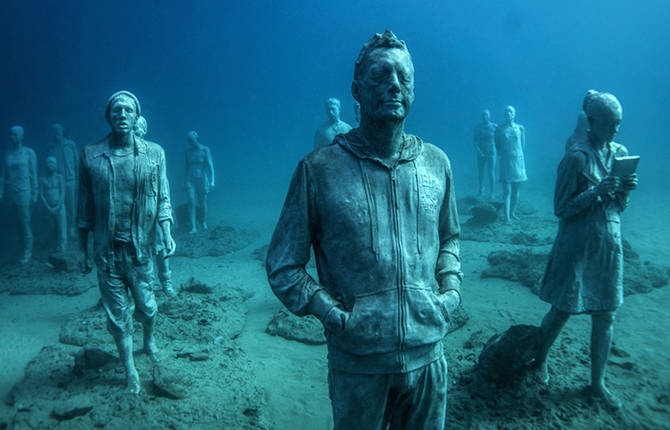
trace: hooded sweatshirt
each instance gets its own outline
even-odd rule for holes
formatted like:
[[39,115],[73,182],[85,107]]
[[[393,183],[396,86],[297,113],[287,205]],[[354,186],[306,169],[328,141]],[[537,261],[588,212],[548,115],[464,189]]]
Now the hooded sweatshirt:
[[[447,333],[449,316],[442,296],[447,290],[456,290],[460,294],[461,266],[459,256],[459,225],[450,163],[444,152],[412,135],[404,135],[402,152],[396,166],[388,167],[369,152],[358,128],[344,135],[337,135],[334,144],[309,153],[299,164],[293,176],[283,209],[268,250],[267,269],[270,284],[275,294],[289,310],[300,316],[308,314],[312,297],[322,289],[350,315],[342,332],[326,332],[330,367],[347,372],[369,374],[410,372],[443,356],[442,340]],[[310,258],[310,246],[314,249],[318,274],[318,282],[304,270]]]

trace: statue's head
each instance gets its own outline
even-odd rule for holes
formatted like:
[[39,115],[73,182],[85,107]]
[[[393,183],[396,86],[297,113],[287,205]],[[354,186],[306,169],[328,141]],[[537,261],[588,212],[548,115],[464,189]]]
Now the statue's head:
[[136,122],[140,115],[141,111],[140,104],[136,96],[128,91],[124,91],[115,92],[108,100],[105,114],[107,121],[111,126],[114,133],[123,135],[128,134],[134,131]]
[[57,167],[57,161],[55,157],[51,156],[50,156],[46,158],[46,162],[45,162],[48,172],[52,172],[56,171]]
[[55,142],[60,142],[63,140],[64,136],[64,129],[62,125],[58,123],[54,123],[52,126],[53,136]]
[[330,120],[336,121],[340,119],[341,109],[341,105],[340,101],[336,98],[327,98],[324,104],[326,112]]
[[142,116],[139,116],[139,117],[136,122],[135,127],[135,135],[141,138],[144,138],[147,132],[148,126],[146,119]]
[[195,144],[197,144],[199,139],[199,136],[197,132],[192,130],[187,133],[187,142],[194,145]]
[[10,133],[9,131],[10,139],[11,143],[14,145],[18,145],[22,143],[24,138],[24,130],[22,126],[17,125],[10,127]]
[[488,109],[484,109],[482,112],[482,117],[483,121],[488,123],[490,120],[490,112]]
[[584,99],[583,108],[589,123],[591,135],[604,142],[611,142],[618,131],[622,118],[622,106],[614,95],[607,93],[603,93],[593,90],[589,90]]
[[504,112],[504,116],[507,122],[513,122],[515,118],[516,114],[516,111],[514,107],[510,105],[506,107]]
[[354,99],[360,103],[362,119],[368,118],[385,121],[393,121],[404,120],[408,114],[414,98],[414,68],[410,54],[404,42],[398,39],[389,29],[382,34],[376,34],[367,42],[363,46],[355,63],[354,70],[354,80],[352,84],[352,92]]

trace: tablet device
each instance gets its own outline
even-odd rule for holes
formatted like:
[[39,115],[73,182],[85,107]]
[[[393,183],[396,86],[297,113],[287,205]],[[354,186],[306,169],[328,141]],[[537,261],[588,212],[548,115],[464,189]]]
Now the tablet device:
[[626,156],[624,157],[615,157],[613,161],[611,173],[609,173],[613,176],[617,176],[622,177],[628,176],[636,172],[636,169],[639,162],[640,158],[639,156]]

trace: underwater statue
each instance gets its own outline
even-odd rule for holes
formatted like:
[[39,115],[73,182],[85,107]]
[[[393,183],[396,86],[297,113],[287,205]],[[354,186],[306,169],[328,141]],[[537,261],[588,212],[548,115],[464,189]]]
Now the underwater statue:
[[32,258],[33,237],[31,223],[31,207],[38,199],[38,182],[35,151],[23,145],[24,135],[24,129],[17,125],[10,128],[9,134],[11,147],[6,153],[1,167],[0,178],[0,200],[7,199],[10,206],[15,211],[20,234],[23,242],[23,252],[19,262],[24,265]]
[[505,203],[505,214],[507,222],[511,222],[512,219],[517,219],[516,210],[519,199],[519,192],[520,184],[527,180],[524,156],[525,140],[525,130],[523,126],[514,122],[516,114],[514,107],[508,105],[505,110],[505,122],[497,127],[495,134],[495,143],[499,158],[500,180],[502,184]]
[[67,247],[67,223],[65,203],[65,184],[62,175],[58,173],[58,165],[55,157],[49,156],[46,160],[47,175],[40,179],[40,199],[44,207],[46,208],[53,225],[55,226],[56,246],[56,251],[61,253],[66,251]]
[[198,223],[205,231],[207,228],[207,195],[215,185],[214,169],[211,154],[209,148],[199,143],[199,138],[198,133],[194,131],[190,131],[187,135],[188,146],[185,155],[185,180],[184,187],[187,193],[188,199],[189,218],[191,225],[191,233],[196,233],[198,230]]
[[541,324],[541,339],[535,363],[536,374],[541,382],[548,383],[549,377],[546,359],[549,350],[569,317],[575,314],[590,314],[592,320],[591,343],[591,395],[613,409],[621,408],[621,403],[605,386],[605,372],[612,341],[615,312],[623,301],[623,253],[620,229],[621,213],[628,204],[629,193],[637,187],[638,181],[636,173],[620,177],[611,175],[614,158],[628,155],[625,147],[613,141],[622,119],[622,107],[613,95],[592,90],[587,93],[584,104],[590,127],[587,138],[572,145],[559,165],[554,199],[555,213],[559,220],[559,229],[541,285],[539,297],[553,306]]
[[62,176],[65,186],[65,206],[66,212],[68,233],[72,237],[76,237],[75,215],[76,217],[76,190],[78,178],[78,167],[79,169],[78,151],[75,143],[70,139],[64,138],[64,127],[57,123],[52,125],[53,133],[53,139],[52,144],[49,149],[49,155],[55,157],[58,168],[58,173]]
[[[157,277],[163,291],[170,297],[177,296],[172,285],[172,273],[169,264],[169,259],[165,245],[165,241],[162,232],[162,230],[158,224],[155,228],[153,253],[154,257],[154,262],[157,273]],[[146,118],[140,115],[135,125],[135,136],[144,139],[148,130],[148,124]]]
[[588,121],[585,112],[581,111],[578,116],[577,123],[572,135],[567,139],[565,149],[567,151],[576,143],[583,140],[587,138],[588,125]]
[[340,119],[341,111],[341,106],[340,101],[336,98],[330,98],[325,101],[325,108],[328,120],[317,129],[314,139],[314,150],[332,144],[336,135],[347,133],[352,127],[348,124]]
[[497,124],[490,120],[490,111],[486,108],[482,113],[482,122],[477,125],[474,130],[474,145],[477,155],[477,161],[479,185],[478,195],[483,195],[484,187],[485,176],[489,186],[488,188],[489,198],[493,197],[494,179],[495,175],[496,159],[495,134]]
[[[414,67],[405,43],[388,30],[383,34],[375,34],[362,48],[354,67],[353,96],[361,105],[361,126],[335,138],[334,144],[310,153],[297,166],[268,251],[266,265],[269,282],[275,294],[290,311],[300,316],[312,314],[323,323],[327,340],[330,390],[335,429],[444,429],[447,394],[447,365],[442,342],[447,333],[450,315],[460,304],[461,265],[459,257],[459,224],[450,163],[443,151],[413,135],[404,133],[404,122],[414,98]],[[313,245],[319,277],[317,282],[305,270]]]
[[157,349],[154,337],[154,329],[157,307],[152,288],[154,278],[151,258],[154,250],[154,236],[158,227],[161,231],[167,256],[174,254],[175,244],[171,234],[172,215],[169,186],[166,174],[165,153],[159,145],[135,136],[134,129],[140,114],[139,100],[129,91],[120,91],[109,97],[105,114],[112,131],[102,140],[84,147],[80,159],[80,172],[77,221],[80,238],[80,265],[83,272],[90,271],[87,246],[89,230],[93,232],[95,255],[102,303],[108,317],[107,327],[114,339],[126,371],[128,392],[138,393],[140,389],[139,377],[134,365],[133,354],[133,314],[143,324],[144,352],[157,361]]

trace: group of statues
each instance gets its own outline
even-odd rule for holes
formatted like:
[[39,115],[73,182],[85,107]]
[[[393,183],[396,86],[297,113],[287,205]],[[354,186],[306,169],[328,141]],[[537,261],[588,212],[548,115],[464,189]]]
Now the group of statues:
[[[335,429],[444,429],[447,401],[447,369],[442,340],[446,336],[450,319],[468,291],[461,291],[460,229],[450,161],[441,149],[404,132],[404,122],[414,99],[414,67],[405,43],[388,30],[371,38],[362,48],[354,66],[352,95],[360,105],[360,127],[339,132],[339,104],[325,102],[330,120],[318,130],[314,150],[298,163],[268,250],[266,265],[270,285],[281,302],[297,316],[314,315],[323,323],[327,340],[329,384]],[[611,175],[614,161],[628,152],[613,140],[622,118],[622,107],[612,94],[589,91],[582,106],[587,125],[576,130],[558,170],[554,211],[559,220],[559,229],[541,287],[540,298],[552,306],[543,320],[530,372],[540,384],[549,384],[548,352],[570,315],[587,314],[592,316],[591,351],[591,398],[616,410],[623,405],[605,385],[605,369],[611,345],[615,312],[622,303],[622,281],[623,267],[620,216],[638,182],[635,172],[621,177]],[[474,132],[480,172],[488,174],[488,189],[491,194],[496,163],[504,189],[506,220],[515,219],[520,184],[527,180],[523,151],[525,143],[524,127],[515,122],[515,108],[507,106],[503,125],[492,123],[489,112],[484,110],[482,122]],[[313,249],[319,279],[313,278],[306,270]],[[480,175],[480,192],[485,180]],[[335,133],[332,144],[326,142]]]
[[484,195],[485,183],[488,183],[488,190],[489,198],[493,197],[496,166],[499,167],[499,179],[502,185],[505,204],[505,215],[507,222],[518,218],[516,211],[519,199],[519,187],[527,178],[524,155],[525,141],[525,130],[523,125],[515,123],[516,111],[514,107],[507,106],[504,113],[505,117],[505,122],[499,125],[491,121],[490,111],[487,109],[482,112],[482,122],[474,128],[474,146],[476,151],[479,183],[479,195]]
[[[78,235],[75,220],[77,209],[77,189],[79,185],[80,157],[76,144],[72,140],[65,137],[63,125],[57,124],[52,125],[53,139],[48,149],[48,156],[45,160],[46,176],[38,177],[35,151],[24,145],[24,128],[18,125],[10,128],[9,138],[10,146],[3,158],[0,167],[0,200],[5,200],[8,206],[15,214],[23,248],[19,262],[24,264],[32,258],[33,236],[31,222],[32,206],[39,201],[43,206],[52,226],[56,252],[65,252],[68,247],[68,238],[74,238]],[[187,194],[190,232],[194,233],[201,229],[207,230],[207,195],[214,186],[214,168],[209,148],[199,143],[198,134],[191,130],[187,135],[187,146],[184,157],[185,163],[184,188]],[[147,120],[141,116],[136,123],[134,134],[142,139],[147,133]],[[160,270],[164,287],[170,289],[169,269]]]
[[[317,131],[314,150],[298,163],[268,250],[266,265],[270,286],[283,304],[297,316],[314,315],[322,322],[327,337],[329,382],[335,429],[444,429],[447,403],[447,364],[442,339],[447,335],[450,318],[463,299],[458,215],[451,163],[442,149],[404,132],[404,123],[415,97],[413,62],[405,43],[388,30],[365,42],[354,65],[352,95],[359,105],[359,127],[353,129],[340,120],[340,101],[326,100],[328,122]],[[125,369],[128,392],[140,392],[139,376],[133,361],[133,314],[143,325],[143,351],[155,360],[159,351],[154,336],[157,307],[153,289],[154,268],[169,274],[167,259],[175,252],[172,211],[164,148],[145,138],[147,127],[137,96],[121,90],[110,97],[104,112],[111,131],[98,142],[85,146],[80,156],[63,137],[62,127],[53,127],[58,148],[47,161],[48,175],[42,179],[42,201],[63,228],[70,198],[77,201],[76,223],[81,271],[90,272],[88,236],[93,235],[93,257],[108,325]],[[559,228],[539,296],[552,306],[542,322],[534,369],[538,382],[549,384],[547,353],[570,315],[586,313],[592,316],[591,355],[591,394],[614,410],[622,405],[605,385],[605,369],[611,345],[614,314],[622,302],[622,249],[619,218],[637,184],[637,175],[611,176],[614,159],[628,152],[613,140],[622,119],[622,107],[613,95],[589,90],[582,107],[589,127],[570,145],[559,167],[554,201]],[[505,187],[507,219],[514,218],[519,184],[526,180],[523,155],[524,128],[514,122],[515,110],[510,106],[505,109],[505,122],[497,127],[486,110],[475,140],[481,165],[489,172],[492,192],[492,174],[497,160]],[[23,146],[23,128],[16,126],[9,131],[12,145],[3,162],[1,195],[17,209],[29,259],[30,205],[38,199],[35,152]],[[206,195],[214,185],[214,171],[209,149],[199,143],[197,132],[188,133],[185,186],[191,203],[191,229],[207,228],[204,209],[197,218],[197,207],[206,205]],[[319,277],[315,280],[306,270],[313,249]],[[68,188],[77,190],[75,200]]]

